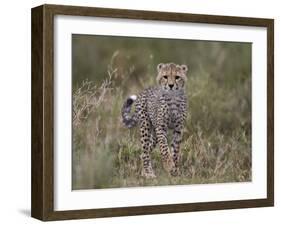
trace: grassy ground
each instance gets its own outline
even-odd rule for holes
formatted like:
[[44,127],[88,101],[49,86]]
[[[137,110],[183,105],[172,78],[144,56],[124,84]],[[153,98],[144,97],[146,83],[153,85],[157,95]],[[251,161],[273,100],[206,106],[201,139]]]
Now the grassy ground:
[[[251,181],[251,48],[250,44],[228,43],[194,41],[177,43],[173,40],[166,41],[165,45],[171,49],[179,44],[180,48],[166,59],[163,55],[169,50],[156,40],[145,39],[141,40],[114,38],[79,36],[73,38],[73,144],[72,181],[73,189],[107,188],[153,185],[190,184]],[[128,129],[122,125],[120,112],[122,104],[128,95],[134,94],[155,83],[157,63],[173,61],[169,57],[177,59],[176,63],[189,65],[190,71],[186,88],[189,101],[188,117],[186,122],[183,142],[181,146],[182,155],[181,160],[181,175],[173,178],[169,177],[162,168],[158,147],[153,151],[152,156],[153,165],[157,178],[153,180],[146,180],[140,177],[141,168],[140,161],[141,148],[139,138],[138,128]],[[142,48],[134,46],[133,42],[142,43]],[[104,57],[94,57],[96,51]],[[97,71],[94,66],[98,61],[100,66]],[[109,46],[101,43],[114,43]],[[93,61],[86,62],[89,58]]]

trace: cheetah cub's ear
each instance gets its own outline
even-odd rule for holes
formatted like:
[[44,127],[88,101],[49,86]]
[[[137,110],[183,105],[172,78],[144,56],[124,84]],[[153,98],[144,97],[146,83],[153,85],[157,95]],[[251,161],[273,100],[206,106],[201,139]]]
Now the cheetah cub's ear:
[[161,78],[161,73],[160,73],[163,68],[164,68],[165,64],[163,63],[161,63],[157,65],[157,71],[158,73],[156,79],[157,83],[159,83]]
[[182,65],[180,66],[182,71],[186,74],[186,73],[188,70],[188,69],[187,65]]
[[163,67],[165,65],[162,63],[161,63],[157,65],[157,68],[158,74]]
[[184,79],[185,82],[187,79],[187,75],[186,77],[188,69],[187,65],[180,65],[181,70],[183,74],[183,76],[182,76]]

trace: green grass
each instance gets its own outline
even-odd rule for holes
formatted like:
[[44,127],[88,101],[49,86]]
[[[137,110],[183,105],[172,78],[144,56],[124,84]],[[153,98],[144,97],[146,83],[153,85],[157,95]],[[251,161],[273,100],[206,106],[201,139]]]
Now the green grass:
[[[152,180],[146,180],[140,176],[141,169],[140,160],[141,151],[138,128],[128,129],[121,124],[121,106],[128,95],[136,94],[146,87],[155,84],[156,68],[157,63],[173,61],[158,54],[157,44],[164,55],[167,50],[155,40],[145,39],[142,52],[138,52],[139,56],[135,55],[134,49],[139,48],[132,45],[133,41],[129,42],[120,38],[114,43],[111,38],[112,46],[98,45],[99,42],[104,41],[103,37],[88,37],[80,36],[74,38],[73,72],[73,109],[74,113],[73,124],[73,144],[72,181],[73,189],[107,188],[141,186],[235,182],[251,181],[251,61],[250,57],[251,48],[250,44],[208,42],[197,42],[189,44],[177,43],[185,47],[174,53],[175,63],[187,63],[190,67],[186,89],[189,101],[188,115],[184,130],[184,136],[181,148],[181,174],[176,177],[171,177],[163,170],[158,146],[152,153],[152,162],[157,178]],[[101,67],[97,70],[86,68],[91,66],[81,60],[89,58],[89,52],[85,51],[84,45],[98,47],[96,51],[104,53],[103,57],[96,60]],[[165,42],[165,46],[174,46],[174,40]],[[182,59],[190,59],[190,64],[184,61],[178,62]],[[128,48],[120,48],[126,44]],[[89,76],[85,75],[87,69]],[[90,59],[96,59],[91,55]]]

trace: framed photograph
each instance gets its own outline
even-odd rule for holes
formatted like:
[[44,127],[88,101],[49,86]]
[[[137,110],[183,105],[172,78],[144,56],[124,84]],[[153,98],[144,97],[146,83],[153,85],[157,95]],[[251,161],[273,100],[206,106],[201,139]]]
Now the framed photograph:
[[54,220],[107,217],[133,215],[274,206],[274,20],[267,19],[144,11],[53,5],[43,5],[32,9],[32,216],[45,221]]

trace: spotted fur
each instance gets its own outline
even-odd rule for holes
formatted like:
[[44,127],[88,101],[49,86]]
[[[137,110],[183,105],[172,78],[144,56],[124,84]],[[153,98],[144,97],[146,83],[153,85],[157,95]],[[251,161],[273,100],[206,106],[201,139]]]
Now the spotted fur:
[[[186,65],[177,65],[173,63],[162,64],[162,63],[157,66],[158,74],[156,79],[158,84],[156,87],[146,89],[136,96],[129,97],[125,102],[122,109],[122,116],[124,125],[129,128],[139,125],[141,138],[141,143],[143,151],[141,157],[143,165],[142,175],[147,178],[154,178],[155,176],[151,163],[150,153],[155,147],[157,143],[159,145],[163,166],[165,170],[174,176],[178,174],[179,170],[180,145],[182,138],[183,129],[187,106],[187,99],[185,93],[186,74],[188,69]],[[173,134],[171,148],[169,148],[167,136],[168,136],[168,129],[171,129]],[[131,113],[131,108],[134,102],[135,104],[135,112]]]

